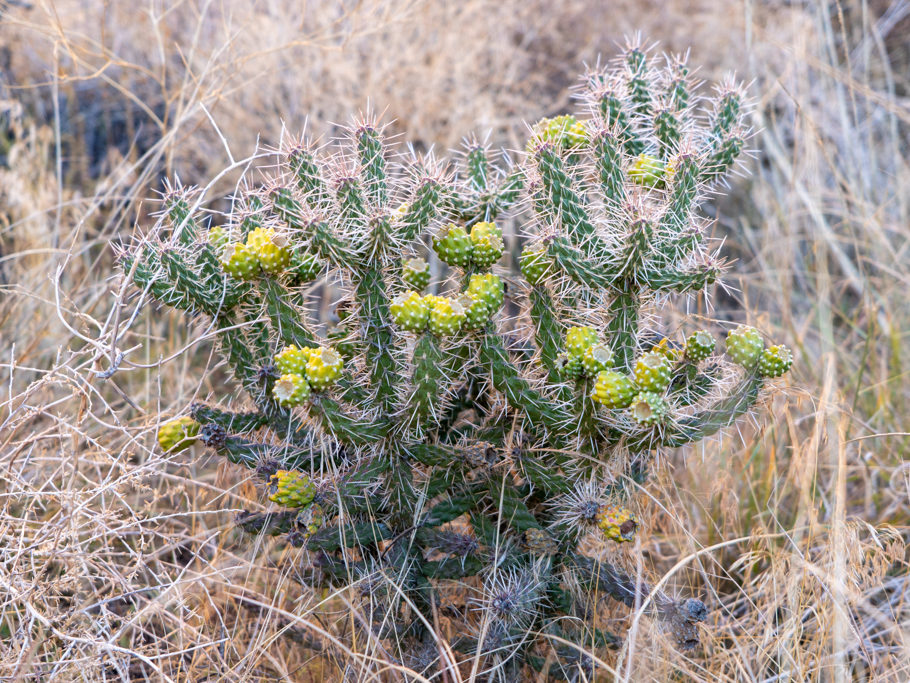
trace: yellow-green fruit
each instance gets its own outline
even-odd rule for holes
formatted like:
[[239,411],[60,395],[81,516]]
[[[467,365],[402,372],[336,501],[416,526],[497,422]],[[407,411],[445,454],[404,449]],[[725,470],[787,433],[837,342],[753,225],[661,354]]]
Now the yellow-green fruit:
[[229,241],[227,232],[220,226],[214,226],[207,232],[207,241],[213,248],[216,254],[220,256]]
[[331,348],[320,347],[316,351],[312,352],[306,368],[306,376],[312,388],[317,391],[323,390],[333,385],[341,376],[343,369],[343,358]]
[[312,503],[301,510],[295,518],[294,523],[296,529],[304,532],[306,536],[310,536],[318,531],[324,525],[324,510],[318,503]]
[[200,424],[187,415],[183,417],[176,418],[160,425],[157,435],[158,443],[165,452],[174,453],[184,450],[189,447],[196,441],[200,428]]
[[635,397],[637,390],[634,384],[630,378],[618,372],[611,370],[607,370],[598,374],[594,389],[591,397],[594,401],[612,409],[620,409],[628,407]]
[[669,412],[669,403],[659,394],[654,392],[644,391],[637,394],[629,407],[630,414],[634,420],[643,426],[651,426],[663,422]]
[[430,331],[437,336],[453,335],[457,333],[466,319],[466,314],[464,308],[458,301],[445,297],[432,297],[428,326]]
[[468,329],[476,329],[483,326],[490,318],[490,309],[488,305],[484,300],[479,298],[475,299],[470,294],[463,294],[456,299],[462,306],[465,312],[465,318],[464,327]]
[[726,352],[734,362],[747,368],[752,367],[758,359],[763,349],[763,341],[759,333],[753,326],[740,325],[728,334],[726,341]]
[[270,477],[270,491],[269,500],[284,506],[292,508],[301,508],[310,504],[314,499],[316,492],[316,487],[306,474],[293,470],[279,470]]
[[293,345],[285,346],[279,353],[274,356],[274,361],[278,370],[282,374],[291,374],[304,375],[306,370],[306,365],[309,359],[309,351],[305,351]]
[[297,279],[299,283],[305,283],[310,282],[317,278],[323,269],[325,264],[317,257],[311,253],[301,249],[294,249],[291,254],[291,259],[288,271]]
[[666,169],[665,164],[658,158],[645,154],[641,154],[634,161],[628,172],[629,177],[636,183],[649,187],[658,187],[663,185]]
[[638,526],[636,516],[626,508],[614,505],[602,505],[598,511],[596,518],[596,522],[607,538],[619,543],[632,541]]
[[473,226],[470,235],[472,246],[472,261],[478,268],[486,268],[494,264],[501,258],[504,251],[504,245],[501,231],[493,222],[479,222]]
[[288,247],[288,241],[286,237],[277,233],[274,229],[257,227],[248,234],[246,245],[251,251],[257,255],[262,269],[267,273],[274,275],[284,272],[291,263],[291,251]]
[[699,362],[707,358],[714,350],[716,343],[713,335],[709,332],[702,330],[694,333],[687,338],[686,343],[685,352],[688,359],[694,362]]
[[257,255],[244,244],[238,243],[228,244],[223,250],[220,259],[224,271],[230,276],[236,279],[245,280],[250,280],[255,278],[259,270],[259,261]]
[[272,394],[277,403],[283,407],[290,408],[304,404],[310,396],[311,392],[311,388],[309,383],[305,377],[300,374],[292,373],[287,373],[280,376],[273,386]]
[[584,326],[582,327],[573,327],[568,330],[566,336],[566,353],[571,357],[578,358],[582,358],[586,350],[598,342],[598,335],[594,327]]
[[775,378],[781,376],[789,370],[792,364],[792,355],[788,347],[781,345],[774,345],[764,350],[759,358],[758,369],[761,376]]
[[587,140],[587,133],[583,124],[571,115],[560,115],[555,117],[542,119],[534,126],[534,130],[541,142],[550,142],[564,148],[568,148],[583,145]]
[[634,373],[634,381],[640,389],[647,392],[662,392],[670,385],[672,365],[666,356],[658,351],[652,351],[645,354],[635,362]]
[[491,313],[499,310],[503,303],[504,299],[504,285],[502,279],[497,275],[490,273],[476,274],[471,275],[468,286],[465,293],[475,299],[483,300],[489,308]]
[[650,351],[657,352],[661,354],[673,363],[680,358],[683,352],[683,351],[670,345],[670,340],[664,336],[655,346],[651,347]]
[[590,377],[596,377],[599,373],[612,367],[613,363],[613,355],[611,349],[603,343],[596,343],[586,349],[581,358],[585,373]]
[[419,293],[426,288],[430,282],[431,276],[428,264],[423,258],[405,259],[402,263],[402,271],[401,276],[403,280],[409,287]]
[[523,250],[519,258],[519,263],[520,269],[525,278],[531,285],[535,286],[539,285],[545,281],[547,277],[552,271],[552,264],[546,246],[542,244],[537,246],[532,245],[526,246]]
[[395,296],[389,307],[390,314],[394,323],[403,330],[418,333],[425,329],[429,320],[430,303],[413,290]]
[[433,248],[441,260],[449,265],[467,267],[471,262],[473,247],[471,239],[463,227],[450,223],[433,239]]
[[574,356],[564,353],[559,353],[556,360],[556,365],[559,371],[560,376],[565,380],[576,380],[581,378],[584,374],[584,365],[581,357]]

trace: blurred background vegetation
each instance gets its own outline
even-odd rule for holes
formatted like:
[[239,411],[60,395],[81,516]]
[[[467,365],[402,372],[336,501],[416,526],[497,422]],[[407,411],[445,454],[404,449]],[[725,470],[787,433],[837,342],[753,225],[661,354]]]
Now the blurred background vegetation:
[[[906,351],[910,317],[910,4],[905,0],[787,2],[443,0],[240,0],[0,1],[0,572],[0,677],[12,680],[363,680],[402,677],[385,669],[380,654],[332,642],[351,615],[345,594],[315,595],[293,582],[296,551],[236,532],[232,513],[259,504],[248,473],[192,452],[165,457],[152,447],[157,415],[180,412],[192,400],[215,395],[223,378],[197,325],[168,312],[114,305],[125,300],[111,245],[144,229],[166,177],[206,186],[214,199],[231,193],[243,169],[218,176],[229,165],[302,130],[328,142],[356,112],[372,106],[414,149],[446,154],[472,131],[519,156],[531,122],[572,109],[571,89],[585,65],[614,57],[625,37],[639,32],[667,52],[686,52],[708,82],[734,71],[757,100],[749,173],[709,209],[733,266],[711,316],[748,321],[795,350],[790,382],[745,424],[724,438],[668,457],[644,491],[642,539],[633,556],[650,578],[702,595],[712,610],[698,653],[678,654],[651,624],[624,655],[617,677],[627,680],[908,680],[910,671],[907,539],[910,534],[910,394]],[[606,616],[624,632],[629,612],[623,607]],[[598,653],[612,667],[617,653]]]

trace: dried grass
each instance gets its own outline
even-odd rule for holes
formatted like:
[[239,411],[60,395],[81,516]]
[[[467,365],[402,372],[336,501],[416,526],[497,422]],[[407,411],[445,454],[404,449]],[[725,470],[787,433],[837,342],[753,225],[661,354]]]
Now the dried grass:
[[[737,319],[746,310],[765,311],[756,323],[798,351],[792,382],[735,433],[674,456],[641,493],[647,529],[629,559],[665,590],[702,594],[712,610],[697,654],[680,655],[641,610],[613,609],[603,617],[630,635],[620,651],[603,654],[602,677],[626,680],[908,680],[910,665],[907,547],[910,497],[907,370],[903,344],[910,329],[910,199],[907,2],[836,4],[599,3],[593,0],[436,3],[413,0],[307,3],[268,1],[97,3],[49,1],[3,8],[0,166],[0,379],[5,393],[0,411],[0,677],[4,680],[395,680],[409,677],[383,658],[381,642],[343,642],[351,621],[360,618],[349,591],[314,593],[294,581],[299,552],[235,531],[232,513],[261,506],[248,474],[197,452],[166,457],[152,447],[157,416],[181,411],[194,397],[221,397],[224,376],[205,342],[179,354],[200,332],[194,322],[151,308],[133,314],[112,264],[111,242],[142,226],[163,174],[203,183],[230,163],[223,141],[241,159],[288,128],[332,137],[337,123],[370,102],[420,147],[450,148],[469,130],[489,131],[496,143],[520,149],[526,121],[568,108],[568,88],[584,62],[611,55],[623,33],[639,29],[671,51],[691,47],[707,78],[735,69],[761,99],[753,170],[715,210],[730,255],[740,259],[728,281],[739,291],[720,298],[713,316]],[[213,197],[231,188],[236,171],[211,188]],[[471,662],[448,678],[470,679]]]

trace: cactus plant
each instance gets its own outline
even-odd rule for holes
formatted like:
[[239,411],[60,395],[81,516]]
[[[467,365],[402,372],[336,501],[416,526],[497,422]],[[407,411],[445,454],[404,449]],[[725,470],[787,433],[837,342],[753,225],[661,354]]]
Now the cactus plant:
[[[684,345],[663,339],[658,307],[676,294],[704,293],[723,269],[696,208],[728,177],[745,142],[743,94],[728,84],[705,114],[696,110],[684,67],[659,68],[634,46],[617,66],[589,73],[583,81],[583,113],[536,126],[521,164],[511,166],[472,140],[453,170],[433,160],[398,161],[371,119],[352,125],[344,152],[326,157],[304,144],[284,146],[275,178],[237,198],[227,226],[200,242],[201,200],[189,189],[166,196],[159,242],[124,251],[123,265],[141,291],[169,306],[212,318],[221,354],[251,403],[246,413],[198,403],[191,410],[201,441],[231,461],[265,474],[274,501],[290,510],[245,514],[240,524],[251,531],[281,533],[308,550],[308,580],[325,585],[357,580],[370,587],[376,633],[402,654],[435,646],[429,633],[437,592],[447,583],[477,577],[480,611],[464,604],[465,637],[454,644],[518,675],[522,666],[543,667],[532,632],[588,644],[611,640],[585,619],[599,594],[633,606],[650,590],[623,567],[622,552],[591,557],[580,540],[593,536],[605,544],[630,541],[637,529],[635,492],[618,473],[642,483],[656,452],[699,441],[718,432],[749,410],[767,379],[787,371],[791,355],[775,345],[765,350],[756,330],[743,328],[726,338],[730,360],[714,352],[714,338],[706,331],[693,332]],[[343,286],[349,304],[330,338],[319,336],[300,287],[323,270]],[[506,299],[503,278],[492,271],[503,254],[502,227],[513,208],[531,239],[519,259],[522,272],[509,275],[509,304],[518,322],[499,313]],[[657,592],[652,613],[690,647],[706,607],[696,599],[677,601]],[[433,251],[450,268],[433,284],[426,261]]]

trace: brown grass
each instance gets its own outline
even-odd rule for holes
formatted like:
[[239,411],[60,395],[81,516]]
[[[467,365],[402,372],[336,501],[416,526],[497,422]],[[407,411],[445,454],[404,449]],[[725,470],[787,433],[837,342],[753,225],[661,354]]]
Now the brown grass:
[[[760,99],[751,171],[716,208],[719,229],[736,264],[727,281],[737,291],[716,301],[720,319],[762,310],[755,323],[796,350],[797,365],[789,383],[737,431],[673,457],[641,494],[647,529],[632,555],[655,584],[704,596],[712,610],[697,654],[680,655],[647,618],[620,608],[610,613],[619,632],[632,628],[622,650],[604,655],[603,680],[910,680],[907,535],[910,518],[910,395],[904,350],[910,328],[910,53],[908,3],[653,3],[521,0],[298,2],[288,0],[103,3],[43,0],[1,9],[0,152],[0,386],[0,680],[396,680],[407,676],[384,660],[379,643],[346,644],[334,637],[355,614],[348,594],[313,593],[294,582],[297,552],[235,531],[232,512],[258,508],[260,498],[248,474],[196,451],[167,457],[152,447],[157,416],[182,410],[194,397],[222,397],[222,377],[205,342],[181,353],[198,335],[199,326],[153,308],[134,313],[113,268],[111,243],[146,222],[150,198],[164,175],[203,185],[230,162],[253,153],[258,140],[276,142],[283,127],[329,137],[357,110],[370,104],[420,148],[449,149],[472,129],[511,149],[521,148],[527,121],[569,108],[568,89],[585,62],[612,55],[625,32],[640,31],[669,51],[689,48],[706,79],[734,69]],[[215,197],[238,181],[235,171],[211,188]]]

